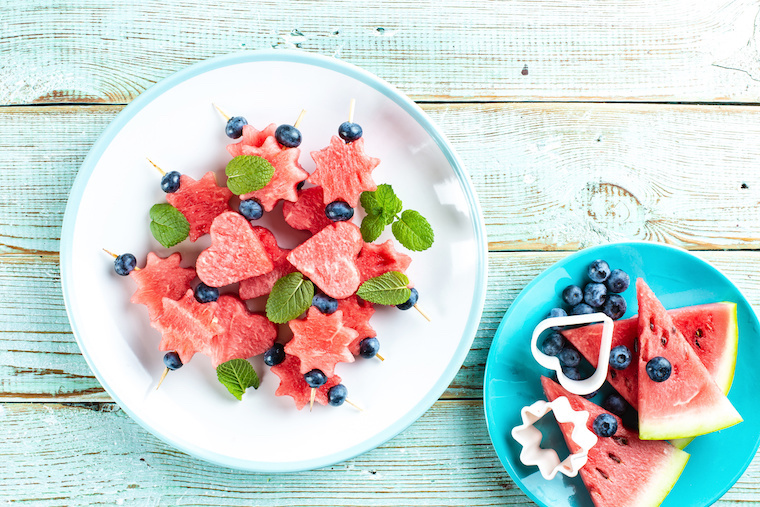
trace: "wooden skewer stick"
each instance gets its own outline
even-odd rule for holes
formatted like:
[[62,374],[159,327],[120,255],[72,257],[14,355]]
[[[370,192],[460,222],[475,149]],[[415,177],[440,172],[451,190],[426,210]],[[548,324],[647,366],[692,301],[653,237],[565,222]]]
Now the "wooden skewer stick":
[[379,354],[376,354],[376,356],[379,360],[383,361],[385,360],[384,357]]
[[311,388],[310,401],[310,412],[312,411],[315,398],[317,390],[317,388]]
[[353,123],[354,112],[355,110],[355,105],[356,101],[353,97],[350,102],[348,121],[349,123]]
[[418,304],[415,304],[414,307],[428,322],[431,322],[431,318],[420,308]]
[[[118,258],[118,255],[104,248],[103,247],[104,252],[105,252],[111,256],[115,259]],[[142,268],[136,267],[135,266],[134,270],[137,271],[141,269]]]
[[156,385],[156,390],[158,390],[158,389],[166,377],[170,370],[167,366],[167,368],[165,368],[159,381],[157,387]]
[[154,166],[161,174],[163,176],[166,174],[164,170],[163,170],[158,166],[150,159],[149,158],[147,159],[150,163],[150,164]]
[[231,117],[228,115],[222,110],[214,103],[212,103],[212,104],[220,114],[224,117],[226,121],[229,121]]
[[306,109],[302,109],[296,121],[293,126],[296,128],[298,128],[306,112]]
[[363,409],[349,400],[347,399],[344,401],[356,409],[361,412],[363,412]]

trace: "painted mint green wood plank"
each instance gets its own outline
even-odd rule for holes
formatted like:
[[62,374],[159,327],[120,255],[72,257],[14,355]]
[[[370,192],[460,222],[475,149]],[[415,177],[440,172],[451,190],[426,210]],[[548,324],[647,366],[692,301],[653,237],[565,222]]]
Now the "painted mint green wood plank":
[[155,82],[194,62],[235,51],[268,48],[293,48],[338,57],[361,66],[391,82],[416,99],[447,99],[694,101],[757,101],[760,97],[760,67],[758,63],[758,33],[753,23],[759,11],[756,0],[706,0],[698,3],[681,0],[582,1],[542,2],[519,0],[510,2],[445,0],[433,2],[394,0],[307,2],[258,1],[253,4],[229,0],[214,2],[172,0],[163,2],[88,0],[54,1],[34,0],[26,2],[5,2],[0,33],[0,102],[7,104],[54,102],[126,103]]
[[[460,104],[424,106],[463,158],[482,202],[491,250],[527,250],[570,249],[622,239],[651,239],[697,249],[760,249],[760,216],[753,211],[760,201],[760,174],[756,169],[760,154],[760,109],[754,107],[587,104]],[[0,166],[7,168],[0,182],[0,252],[57,251],[64,206],[75,174],[94,141],[121,108],[117,106],[0,108]]]

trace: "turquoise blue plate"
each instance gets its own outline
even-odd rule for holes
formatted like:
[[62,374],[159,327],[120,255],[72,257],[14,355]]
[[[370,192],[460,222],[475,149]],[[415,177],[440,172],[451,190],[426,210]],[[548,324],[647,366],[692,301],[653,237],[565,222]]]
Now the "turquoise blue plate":
[[[517,297],[505,315],[495,335],[487,360],[484,385],[484,404],[489,434],[500,460],[512,478],[533,501],[545,507],[594,507],[580,477],[568,478],[560,474],[550,481],[543,479],[536,466],[526,467],[519,460],[520,445],[510,436],[511,429],[520,424],[520,409],[544,397],[539,378],[548,371],[537,364],[528,350],[532,331],[552,308],[561,304],[561,291],[571,283],[584,284],[586,268],[595,259],[604,258],[613,269],[621,268],[631,275],[631,286],[623,295],[629,304],[625,319],[638,313],[634,285],[635,278],[644,278],[666,308],[672,308],[721,301],[737,302],[739,341],[736,371],[729,398],[744,419],[743,423],[721,431],[698,437],[685,449],[691,457],[680,478],[662,505],[666,507],[694,507],[710,505],[726,493],[750,464],[760,444],[760,408],[756,392],[760,382],[760,371],[755,363],[760,354],[760,323],[746,299],[728,278],[708,263],[681,249],[652,243],[620,243],[591,248],[572,254],[538,276]],[[562,437],[557,429],[551,434],[545,434],[543,446],[561,446]]]

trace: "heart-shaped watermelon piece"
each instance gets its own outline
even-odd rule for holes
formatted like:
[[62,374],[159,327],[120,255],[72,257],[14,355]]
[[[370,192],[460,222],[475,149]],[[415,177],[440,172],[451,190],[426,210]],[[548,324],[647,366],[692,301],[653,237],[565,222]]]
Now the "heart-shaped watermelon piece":
[[283,215],[285,220],[292,228],[300,230],[307,230],[313,234],[315,234],[333,222],[326,216],[325,211],[324,194],[321,187],[310,187],[299,192],[295,203],[287,202],[283,203]]
[[277,326],[268,320],[264,314],[250,312],[243,301],[232,295],[221,295],[217,301],[217,309],[215,315],[219,325],[223,328],[222,332],[216,334],[202,352],[209,356],[214,367],[233,359],[246,359],[263,353],[273,345],[277,337]]
[[367,280],[381,275],[390,271],[397,271],[404,274],[411,262],[411,257],[395,250],[393,240],[390,239],[381,244],[365,243],[357,258],[356,263],[360,273],[362,283]]
[[166,194],[167,201],[181,212],[188,221],[190,226],[189,237],[193,243],[200,237],[208,233],[214,219],[222,213],[231,210],[228,200],[232,197],[232,193],[226,186],[222,187],[218,186],[214,172],[208,172],[198,181],[186,175],[180,176],[180,188],[176,192]]
[[329,315],[322,314],[317,308],[312,306],[309,310],[305,319],[289,321],[289,325],[295,336],[285,345],[285,352],[299,358],[301,362],[301,373],[304,374],[313,369],[318,369],[325,373],[328,377],[333,375],[335,366],[339,362],[354,362],[354,357],[348,348],[349,344],[357,338],[358,334],[356,330],[343,326],[343,313],[339,310]]
[[312,157],[316,164],[316,168],[306,181],[323,188],[325,205],[337,200],[345,201],[353,208],[358,207],[360,194],[364,191],[375,191],[377,187],[371,175],[372,171],[381,163],[379,159],[367,156],[364,151],[364,137],[350,143],[345,142],[337,136],[332,136],[330,145],[319,151],[311,152]]
[[274,267],[270,272],[240,281],[239,294],[242,299],[252,299],[264,295],[269,294],[277,280],[286,275],[295,271],[295,267],[287,260],[287,254],[291,251],[288,249],[283,249],[278,246],[275,236],[270,230],[264,227],[257,226],[252,228],[258,236],[273,263]]
[[151,321],[157,319],[163,311],[163,298],[178,300],[190,289],[192,280],[197,276],[193,267],[185,268],[180,267],[181,257],[180,253],[174,253],[166,258],[162,258],[152,252],[148,252],[146,266],[139,270],[133,270],[130,275],[137,285],[137,289],[131,298],[131,302],[137,304],[143,304],[147,307]]
[[[311,389],[306,382],[301,371],[301,366],[299,358],[287,354],[285,360],[278,365],[272,367],[270,370],[280,378],[280,384],[275,393],[278,396],[290,396],[294,399],[297,409],[300,410],[309,403],[311,393]],[[330,388],[340,383],[342,379],[338,376],[334,375],[322,386],[317,389],[315,399],[316,402],[322,405],[328,405],[327,394]]]
[[196,270],[199,278],[206,284],[212,287],[222,287],[236,282],[272,271],[274,266],[261,241],[248,221],[242,216],[235,212],[225,212],[215,219],[210,229],[212,243],[210,247],[201,252],[196,261]]

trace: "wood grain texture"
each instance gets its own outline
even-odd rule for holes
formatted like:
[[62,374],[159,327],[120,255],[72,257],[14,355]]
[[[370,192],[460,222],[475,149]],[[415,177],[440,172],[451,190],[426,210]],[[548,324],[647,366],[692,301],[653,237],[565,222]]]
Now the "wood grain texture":
[[[615,240],[639,239],[666,242],[693,249],[760,249],[760,172],[756,171],[760,153],[760,108],[738,106],[629,105],[603,104],[429,104],[423,107],[440,126],[463,159],[481,201],[491,250],[569,250]],[[68,193],[78,169],[96,138],[120,110],[121,106],[88,106],[84,107],[34,107],[0,108],[0,166],[7,169],[0,183],[0,251],[26,253],[58,251],[61,224]]]
[[[231,506],[235,505],[322,506],[326,507],[404,505],[439,506],[523,506],[534,505],[514,484],[497,459],[487,434],[481,402],[475,401],[440,401],[411,427],[384,445],[354,459],[315,471],[289,474],[256,474],[221,468],[190,457],[166,445],[146,432],[114,405],[0,404],[0,476],[0,500],[44,506],[105,505],[178,505]],[[715,506],[759,505],[760,457],[756,456],[749,468],[736,484]]]
[[208,4],[178,0],[148,3],[135,0],[113,3],[107,0],[35,0],[5,3],[0,21],[0,104],[83,102],[126,103],[157,81],[188,65],[214,56],[251,49],[292,48],[340,58],[381,76],[418,100],[569,100],[758,102],[760,98],[760,66],[758,62],[756,17],[760,8],[756,0],[705,0],[700,2],[640,0],[542,2],[539,8],[533,1],[389,0],[313,2],[258,1],[253,4],[224,0]]

